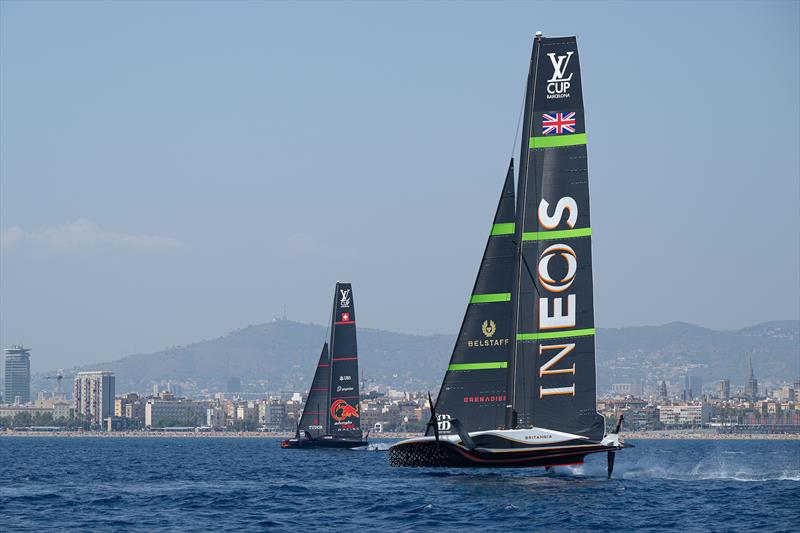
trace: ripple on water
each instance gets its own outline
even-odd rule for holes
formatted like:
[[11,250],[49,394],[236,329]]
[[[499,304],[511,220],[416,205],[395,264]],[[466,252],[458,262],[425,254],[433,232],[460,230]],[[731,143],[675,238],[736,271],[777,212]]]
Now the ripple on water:
[[52,528],[55,515],[61,528],[69,530],[177,530],[218,531],[222,523],[227,529],[283,531],[368,528],[391,531],[452,530],[492,532],[543,530],[551,531],[681,529],[685,530],[757,528],[772,531],[789,531],[787,524],[800,523],[800,463],[800,443],[775,441],[644,441],[618,455],[614,479],[606,480],[605,456],[590,457],[584,465],[556,468],[549,472],[538,469],[520,470],[390,469],[386,454],[359,451],[281,450],[274,439],[100,439],[16,438],[0,440],[0,458],[15,457],[14,462],[2,461],[0,499],[5,529],[37,531]]

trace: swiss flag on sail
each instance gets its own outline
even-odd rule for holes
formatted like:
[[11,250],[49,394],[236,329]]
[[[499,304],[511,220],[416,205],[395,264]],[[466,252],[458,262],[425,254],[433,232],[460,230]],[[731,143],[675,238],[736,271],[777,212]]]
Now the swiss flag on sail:
[[344,312],[343,311],[341,320],[344,322],[350,321],[350,316],[348,312]]

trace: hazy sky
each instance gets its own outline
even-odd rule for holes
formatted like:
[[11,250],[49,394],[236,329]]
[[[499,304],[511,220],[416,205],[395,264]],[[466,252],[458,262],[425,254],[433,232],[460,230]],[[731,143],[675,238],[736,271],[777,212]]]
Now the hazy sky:
[[352,281],[361,325],[411,333],[454,332],[461,321],[512,149],[533,34],[579,36],[586,110],[594,240],[596,323],[601,327],[687,321],[708,327],[734,329],[762,321],[800,317],[799,3],[751,3],[370,4],[2,2],[0,32],[0,345],[22,342],[32,347],[34,371],[105,360],[216,336],[236,328],[267,321],[287,307],[290,320],[326,322],[335,280]]

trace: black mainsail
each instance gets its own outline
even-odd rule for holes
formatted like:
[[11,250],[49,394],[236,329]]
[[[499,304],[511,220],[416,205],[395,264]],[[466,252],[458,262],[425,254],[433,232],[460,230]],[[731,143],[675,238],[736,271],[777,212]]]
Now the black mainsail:
[[331,332],[331,360],[330,403],[328,407],[329,423],[328,428],[329,434],[341,437],[360,440],[362,436],[359,413],[359,383],[355,309],[351,283],[337,283],[334,298]]
[[[516,198],[513,189],[513,168],[509,168],[500,201],[469,306],[437,401],[434,405],[427,435],[397,443],[390,448],[390,462],[396,466],[552,466],[581,462],[588,453],[607,452],[609,477],[613,468],[613,454],[624,447],[616,430],[605,435],[604,418],[596,412],[595,358],[593,292],[586,137],[580,67],[575,37],[544,38],[537,32],[531,56],[524,108],[523,135]],[[490,339],[510,339],[507,343],[481,342]]]
[[[450,419],[455,418],[472,431],[497,428],[503,425],[507,398],[507,373],[512,335],[512,318],[511,295],[515,247],[513,242],[514,228],[514,168],[511,160],[506,178],[471,296],[467,308],[435,406],[439,431],[445,434],[454,432]],[[433,428],[428,427],[428,434],[432,434]]]
[[595,358],[595,331],[594,318],[586,134],[580,69],[576,38],[536,38],[533,49],[526,98],[517,203],[515,287],[513,293],[515,343],[509,371],[510,399],[506,420],[507,427],[541,427],[600,440],[604,433],[604,420],[596,411]]
[[349,448],[366,445],[362,438],[359,414],[360,396],[358,377],[358,359],[354,302],[351,284],[337,282],[334,295],[329,341],[324,344],[299,424],[296,437],[282,441],[281,445],[286,448],[303,447],[326,447]]

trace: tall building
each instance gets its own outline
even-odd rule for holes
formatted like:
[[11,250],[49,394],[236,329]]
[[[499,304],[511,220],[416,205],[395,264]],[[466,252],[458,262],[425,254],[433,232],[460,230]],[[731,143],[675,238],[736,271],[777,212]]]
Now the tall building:
[[26,349],[21,345],[15,345],[10,348],[4,350],[5,354],[4,374],[5,380],[5,389],[4,400],[10,404],[25,404],[30,402],[30,349]]
[[666,402],[669,399],[666,382],[662,380],[658,388],[658,401],[662,402]]
[[730,400],[730,380],[726,379],[721,379],[719,385],[719,398],[723,400]]
[[754,375],[752,364],[752,359],[750,356],[749,361],[749,367],[748,378],[745,385],[745,396],[751,399],[756,399],[758,395],[758,384],[757,380]]
[[80,372],[75,376],[73,391],[75,417],[90,420],[93,424],[102,425],[104,419],[114,415],[115,380],[114,373],[107,371],[97,371],[93,372]]
[[684,385],[683,398],[687,401],[702,397],[702,377],[695,375],[686,375],[684,378]]

